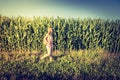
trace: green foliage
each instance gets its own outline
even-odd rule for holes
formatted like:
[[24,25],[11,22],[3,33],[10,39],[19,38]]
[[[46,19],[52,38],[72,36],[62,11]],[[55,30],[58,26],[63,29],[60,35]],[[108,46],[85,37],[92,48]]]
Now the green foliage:
[[[61,52],[57,53],[59,54],[54,54],[54,60],[51,62],[47,59],[41,61],[40,59],[39,61],[38,55],[34,54],[30,54],[28,55],[27,53],[23,54],[17,53],[19,54],[13,55],[15,54],[14,52],[12,56],[9,54],[10,61],[5,58],[6,54],[5,53],[1,54],[0,55],[0,78],[1,80],[5,79],[9,80],[52,80],[89,80],[87,79],[94,80],[102,80],[100,79],[108,80],[112,79],[113,80],[119,80],[120,78],[120,72],[119,67],[120,69],[119,59],[120,55],[118,54],[109,54],[104,51],[105,50],[98,49],[94,49],[96,50],[83,50],[77,51],[65,52],[65,54]],[[13,56],[15,57],[13,60]],[[18,57],[20,58],[18,61]],[[56,56],[56,60],[55,58]],[[23,58],[24,57],[26,58]]]
[[82,20],[78,18],[78,19],[69,18],[69,19],[60,18],[60,17],[55,18],[51,17],[52,18],[44,17],[35,17],[32,19],[24,17],[11,17],[11,18],[3,16],[0,16],[0,49],[3,51],[12,51],[10,50],[19,51],[35,51],[33,50],[40,51],[44,51],[45,47],[43,44],[43,38],[47,32],[47,28],[50,26],[52,26],[54,30],[54,33],[53,33],[55,49],[64,51],[69,50],[89,49],[93,49],[97,47],[103,48],[104,49],[110,52],[112,52],[116,53],[120,52],[120,20],[111,20],[93,19],[84,19]]

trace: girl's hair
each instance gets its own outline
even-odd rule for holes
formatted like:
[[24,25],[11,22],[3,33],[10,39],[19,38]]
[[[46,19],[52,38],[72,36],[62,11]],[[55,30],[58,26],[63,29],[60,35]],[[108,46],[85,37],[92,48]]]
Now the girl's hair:
[[53,33],[51,31],[53,30],[52,27],[49,27],[48,29],[48,33]]

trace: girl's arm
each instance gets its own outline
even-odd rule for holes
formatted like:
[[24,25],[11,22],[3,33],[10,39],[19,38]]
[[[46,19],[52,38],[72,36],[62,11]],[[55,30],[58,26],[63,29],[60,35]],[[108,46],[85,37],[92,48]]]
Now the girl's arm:
[[48,35],[47,33],[46,36],[44,38],[44,43],[47,44],[48,43],[47,39]]

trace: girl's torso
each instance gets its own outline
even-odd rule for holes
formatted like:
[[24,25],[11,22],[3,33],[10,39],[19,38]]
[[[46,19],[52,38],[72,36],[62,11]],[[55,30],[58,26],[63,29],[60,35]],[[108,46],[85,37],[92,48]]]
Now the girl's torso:
[[53,46],[53,38],[51,34],[47,34],[47,40],[48,44],[46,45]]

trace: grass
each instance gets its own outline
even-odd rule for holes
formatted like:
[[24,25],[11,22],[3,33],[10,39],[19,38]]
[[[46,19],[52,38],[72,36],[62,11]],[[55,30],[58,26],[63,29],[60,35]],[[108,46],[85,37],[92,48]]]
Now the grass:
[[98,48],[99,49],[91,50],[85,50],[73,51],[67,52],[69,51],[64,52],[64,53],[60,51],[54,51],[53,53],[54,57],[53,57],[54,59],[51,63],[48,58],[41,60],[39,59],[41,55],[45,54],[47,52],[42,53],[33,51],[32,53],[26,52],[21,53],[15,52],[2,52],[0,55],[0,79],[3,80],[42,80],[64,80],[116,80],[120,79],[120,63],[119,58],[120,60],[120,54],[112,54],[107,52],[103,50]]

